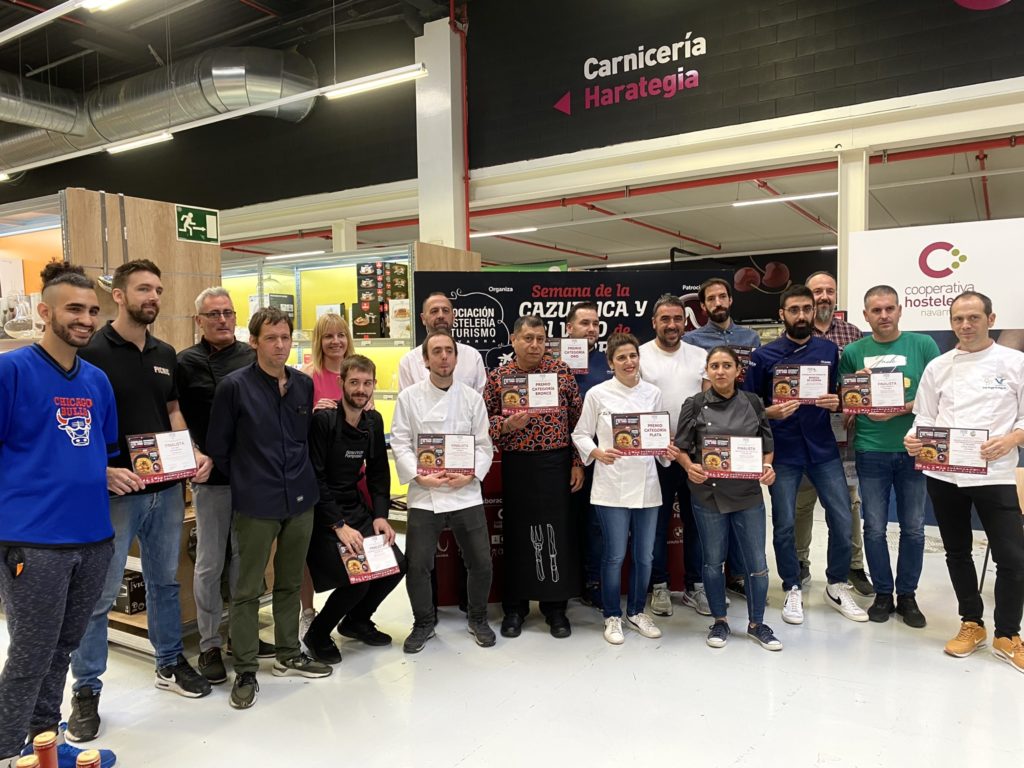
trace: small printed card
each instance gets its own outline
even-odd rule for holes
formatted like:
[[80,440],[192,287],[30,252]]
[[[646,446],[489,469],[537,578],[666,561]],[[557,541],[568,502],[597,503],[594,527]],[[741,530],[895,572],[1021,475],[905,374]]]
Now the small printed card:
[[736,352],[740,362],[737,379],[737,383],[741,383],[744,381],[750,362],[753,348],[748,346],[730,345],[731,348]]
[[190,436],[188,430],[139,434],[126,436],[130,461],[132,470],[145,485],[192,477],[197,473],[197,466]]
[[903,374],[899,372],[888,373],[855,374],[843,374],[840,393],[842,408],[845,413],[864,414],[877,414],[900,413],[905,411]]
[[475,474],[475,439],[473,435],[428,433],[420,433],[417,438],[417,474],[424,475],[443,473]]
[[838,446],[842,447],[847,445],[849,440],[849,433],[844,423],[843,415],[840,411],[836,413],[830,413],[830,425]]
[[818,399],[828,394],[829,372],[829,366],[821,365],[779,365],[774,368],[773,383],[773,403],[780,403],[794,400],[803,403],[813,403]]
[[916,436],[923,442],[923,446],[915,461],[915,469],[966,474],[987,475],[987,462],[981,456],[981,445],[988,440],[989,430],[945,427],[917,427]]
[[559,400],[558,378],[556,373],[515,373],[502,375],[500,392],[503,416],[524,412],[534,414],[558,412]]
[[560,360],[567,364],[573,374],[587,374],[589,369],[589,352],[587,339],[563,338],[561,339],[546,339],[546,352],[556,360]]
[[659,456],[665,453],[671,441],[669,412],[653,412],[651,413],[611,414],[612,435],[614,447],[626,456]]
[[350,585],[373,580],[399,573],[399,568],[392,547],[385,542],[385,536],[383,534],[363,538],[363,554],[352,553],[339,541],[337,545],[342,562],[349,579]]
[[703,471],[709,478],[757,480],[764,474],[763,462],[762,441],[760,437],[714,436],[705,436],[702,446],[701,461]]

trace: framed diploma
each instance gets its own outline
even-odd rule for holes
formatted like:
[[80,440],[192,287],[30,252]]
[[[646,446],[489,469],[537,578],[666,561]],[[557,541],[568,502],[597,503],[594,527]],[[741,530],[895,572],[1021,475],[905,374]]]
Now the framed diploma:
[[363,538],[363,554],[352,553],[339,541],[337,545],[339,553],[343,566],[351,584],[355,584],[378,579],[398,573],[399,569],[392,547],[386,543],[384,535],[378,535]]
[[554,359],[559,360],[567,364],[573,374],[587,374],[589,369],[589,351],[586,339],[564,338],[560,339],[547,339],[546,344],[546,350]]
[[670,422],[668,412],[650,412],[652,413],[611,414],[613,447],[626,456],[660,456],[666,451],[671,441]]
[[764,474],[763,463],[762,439],[758,437],[716,436],[709,435],[704,438],[701,449],[701,463],[704,473],[710,478],[756,480]]
[[774,368],[773,381],[773,403],[778,403],[796,400],[803,403],[813,403],[819,398],[828,394],[829,372],[829,366],[819,365],[779,365]]
[[167,432],[139,434],[126,436],[130,461],[132,470],[145,485],[192,477],[198,472],[190,435],[188,430]]
[[549,413],[557,413],[559,406],[559,393],[557,373],[516,373],[501,375],[500,392],[503,416],[527,411],[532,414]]
[[916,436],[922,441],[923,446],[915,461],[915,469],[966,474],[987,475],[987,461],[981,457],[981,446],[989,437],[988,430],[978,429],[943,427],[917,427]]
[[437,474],[443,472],[473,475],[475,471],[475,439],[474,435],[423,433],[417,436],[417,473],[421,475]]
[[841,383],[840,396],[843,411],[847,413],[862,414],[878,414],[901,413],[905,412],[904,389],[904,378],[901,372],[893,373],[843,374]]

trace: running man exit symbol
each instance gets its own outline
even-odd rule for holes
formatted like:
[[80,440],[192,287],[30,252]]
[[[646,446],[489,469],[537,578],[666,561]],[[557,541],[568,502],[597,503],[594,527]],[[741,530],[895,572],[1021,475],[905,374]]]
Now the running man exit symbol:
[[219,244],[218,211],[209,209],[181,206],[176,207],[176,218],[177,240]]

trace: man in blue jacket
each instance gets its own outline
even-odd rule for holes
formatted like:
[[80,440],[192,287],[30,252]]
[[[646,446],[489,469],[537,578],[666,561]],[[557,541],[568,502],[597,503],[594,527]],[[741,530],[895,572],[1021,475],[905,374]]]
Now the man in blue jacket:
[[[762,396],[774,435],[776,481],[770,489],[772,504],[773,540],[777,566],[786,594],[782,615],[784,621],[791,624],[803,624],[803,602],[794,528],[796,495],[802,476],[806,474],[816,489],[825,511],[829,533],[826,602],[847,618],[859,622],[868,621],[867,613],[852,599],[847,581],[851,557],[850,528],[850,503],[842,463],[830,423],[830,414],[840,406],[837,392],[839,349],[833,342],[811,334],[815,307],[813,294],[807,286],[797,285],[782,292],[780,314],[786,332],[773,342],[753,351],[743,388]],[[778,366],[799,366],[797,374],[802,389],[812,376],[827,376],[827,391],[810,403],[782,397],[791,393],[791,381],[774,381]],[[783,401],[775,404],[776,395]]]
[[254,313],[249,321],[250,343],[256,351],[256,362],[227,375],[216,388],[207,437],[207,447],[219,470],[229,477],[239,555],[238,575],[232,602],[230,625],[236,675],[229,703],[238,710],[253,706],[258,693],[258,610],[264,582],[264,573],[275,541],[273,604],[276,656],[273,672],[277,676],[296,674],[310,678],[327,677],[333,670],[302,653],[299,643],[299,590],[313,523],[313,508],[319,497],[317,482],[307,451],[307,438],[313,406],[313,379],[286,365],[291,350],[292,320],[277,308],[263,308]]

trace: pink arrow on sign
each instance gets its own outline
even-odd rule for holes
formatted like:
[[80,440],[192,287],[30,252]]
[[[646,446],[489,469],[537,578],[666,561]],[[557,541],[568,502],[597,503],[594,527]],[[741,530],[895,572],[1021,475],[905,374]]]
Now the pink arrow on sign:
[[567,91],[553,106],[557,110],[567,115],[571,115],[571,92]]

